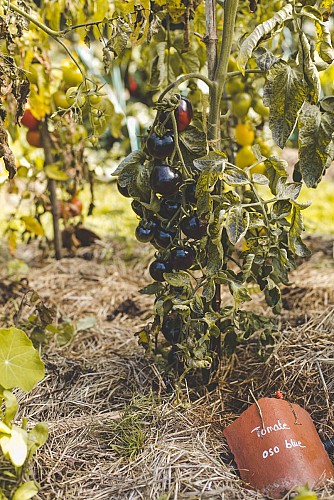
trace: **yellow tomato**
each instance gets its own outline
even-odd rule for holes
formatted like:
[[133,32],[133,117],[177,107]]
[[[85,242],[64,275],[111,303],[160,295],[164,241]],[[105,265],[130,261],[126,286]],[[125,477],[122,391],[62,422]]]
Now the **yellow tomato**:
[[239,92],[241,93],[236,93],[232,98],[232,113],[239,118],[244,118],[247,114],[251,105],[252,100],[251,96],[247,93],[243,92]]
[[251,146],[243,146],[237,153],[235,157],[235,164],[240,168],[244,168],[248,167],[257,161],[255,156],[251,148]]
[[265,175],[266,171],[266,168],[264,163],[262,162],[258,164],[251,168],[251,174],[256,174],[254,173]]
[[261,139],[257,139],[256,143],[260,146],[260,150],[262,155],[266,157],[268,157],[272,155],[272,151],[271,147],[267,144]]
[[245,146],[252,145],[254,141],[255,135],[253,127],[249,124],[242,123],[238,123],[235,129],[235,139],[238,144],[242,146]]

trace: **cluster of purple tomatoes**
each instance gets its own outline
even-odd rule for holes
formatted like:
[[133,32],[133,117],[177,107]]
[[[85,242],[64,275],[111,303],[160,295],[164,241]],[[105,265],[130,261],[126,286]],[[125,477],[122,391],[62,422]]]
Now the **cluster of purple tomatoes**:
[[[189,239],[200,240],[206,233],[207,223],[196,216],[196,179],[189,180],[185,183],[180,169],[163,162],[173,155],[175,147],[172,120],[165,113],[161,113],[159,119],[164,121],[164,134],[160,135],[155,131],[151,131],[145,145],[145,150],[154,161],[150,177],[150,187],[160,200],[160,207],[157,213],[144,209],[143,205],[137,200],[133,200],[131,205],[134,212],[141,218],[135,232],[137,240],[144,243],[150,242],[159,251],[156,258],[149,266],[149,272],[154,281],[164,282],[164,273],[181,270],[186,270],[192,267],[196,258],[196,252],[192,245],[184,244],[180,237],[180,231]],[[184,131],[191,122],[193,114],[191,102],[187,98],[182,96],[174,114],[178,132]],[[129,197],[128,189],[117,185],[122,195]]]

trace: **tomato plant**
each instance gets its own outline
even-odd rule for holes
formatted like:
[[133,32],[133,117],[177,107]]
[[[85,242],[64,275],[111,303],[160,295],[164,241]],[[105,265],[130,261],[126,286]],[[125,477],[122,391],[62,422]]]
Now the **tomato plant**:
[[[303,183],[315,188],[334,156],[332,137],[334,126],[332,100],[321,98],[319,72],[334,60],[334,52],[326,19],[332,3],[304,2],[296,5],[284,0],[270,3],[227,0],[213,3],[204,10],[203,2],[198,2],[190,20],[206,22],[206,31],[203,35],[201,50],[195,55],[196,40],[191,34],[170,30],[166,38],[162,27],[158,40],[167,39],[170,44],[143,48],[144,55],[153,59],[147,79],[160,94],[155,103],[156,115],[143,148],[130,154],[117,168],[118,182],[136,202],[135,212],[142,219],[156,217],[164,224],[158,231],[164,235],[174,228],[171,237],[153,237],[151,242],[157,251],[149,269],[153,282],[141,291],[156,296],[150,343],[145,335],[145,348],[161,355],[156,348],[160,338],[165,346],[164,356],[168,366],[173,366],[183,378],[190,371],[199,368],[214,375],[223,352],[231,354],[238,344],[257,334],[260,350],[269,352],[279,331],[275,318],[282,306],[280,286],[289,284],[288,274],[295,266],[295,258],[310,254],[301,237],[303,229],[302,211],[308,207],[297,200]],[[291,180],[285,161],[276,154],[274,143],[282,149],[298,125],[299,160]],[[272,313],[265,316],[251,312],[244,304],[251,301],[254,289],[262,294]],[[150,145],[167,132],[174,142],[174,148],[158,157]],[[183,66],[175,46],[194,63],[191,68]],[[291,57],[287,59],[281,48],[286,40],[292,40]],[[182,20],[182,14],[171,10],[170,5],[166,10],[174,22]],[[230,291],[230,300],[221,304],[221,286]],[[314,23],[316,31],[303,30],[307,23]],[[203,68],[204,61],[208,66],[207,74]]]

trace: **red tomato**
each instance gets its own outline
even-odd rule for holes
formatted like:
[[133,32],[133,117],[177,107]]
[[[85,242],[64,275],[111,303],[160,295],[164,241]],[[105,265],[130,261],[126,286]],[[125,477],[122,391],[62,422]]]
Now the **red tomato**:
[[39,130],[28,130],[26,136],[27,142],[32,146],[38,148],[42,147],[42,143],[41,134]]
[[37,130],[39,126],[40,122],[40,121],[35,118],[29,108],[27,108],[24,112],[24,113],[21,120],[21,124],[26,127],[30,130]]

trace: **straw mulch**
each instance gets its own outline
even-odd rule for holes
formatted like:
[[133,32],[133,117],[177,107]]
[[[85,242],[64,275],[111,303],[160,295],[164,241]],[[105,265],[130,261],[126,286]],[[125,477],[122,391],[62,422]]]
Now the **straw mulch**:
[[[74,321],[92,315],[98,320],[92,329],[77,333],[69,346],[59,347],[54,341],[43,350],[48,376],[28,395],[20,395],[22,416],[29,416],[31,423],[43,420],[49,424],[50,438],[35,460],[35,476],[42,486],[38,498],[43,500],[180,499],[262,499],[262,495],[246,489],[228,462],[229,453],[222,434],[223,429],[254,401],[252,397],[273,396],[279,388],[290,401],[298,403],[310,412],[322,439],[334,436],[333,411],[334,381],[333,332],[334,326],[334,264],[331,239],[318,245],[312,258],[303,264],[291,277],[292,287],[284,291],[285,310],[282,316],[282,334],[271,356],[265,362],[257,354],[255,341],[240,347],[232,358],[224,360],[218,387],[209,392],[185,389],[179,402],[169,390],[168,381],[151,359],[146,359],[133,334],[147,322],[152,306],[152,298],[139,295],[138,289],[149,281],[145,266],[148,256],[143,256],[125,265],[116,251],[110,261],[87,261],[77,258],[48,263],[32,268],[29,277],[29,285],[58,309],[58,316],[65,316]],[[334,481],[319,492],[319,498],[334,499]],[[254,307],[260,310],[265,306],[255,300]]]

